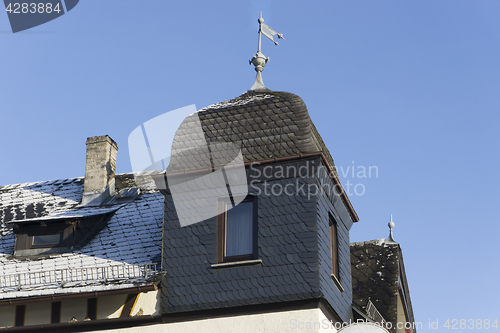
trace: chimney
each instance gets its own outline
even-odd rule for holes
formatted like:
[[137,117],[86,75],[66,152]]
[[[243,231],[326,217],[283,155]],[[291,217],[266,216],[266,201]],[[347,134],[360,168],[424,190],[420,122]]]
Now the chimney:
[[101,136],[91,137],[87,139],[86,165],[84,185],[84,192],[82,201],[82,205],[101,205],[111,197],[115,195],[115,180],[116,158],[118,148],[116,142],[107,135]]

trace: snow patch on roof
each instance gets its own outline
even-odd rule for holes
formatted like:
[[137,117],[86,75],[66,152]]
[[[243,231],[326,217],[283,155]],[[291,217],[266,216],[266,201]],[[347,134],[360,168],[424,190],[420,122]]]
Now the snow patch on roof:
[[254,101],[261,101],[267,99],[275,97],[270,94],[263,93],[259,94],[240,97],[214,104],[204,108],[200,109],[198,112],[206,111],[211,110],[223,109],[231,107],[235,107],[245,105]]
[[[109,280],[105,284],[96,280],[82,281],[75,283],[33,283],[20,288],[14,288],[4,279],[14,274],[40,273],[68,269],[87,269],[115,265],[135,265],[161,262],[161,254],[163,207],[163,196],[157,191],[151,178],[152,172],[137,173],[141,182],[141,194],[134,200],[126,204],[104,207],[78,207],[83,193],[83,178],[76,178],[42,182],[8,185],[0,188],[0,299],[44,295],[126,288],[130,286],[149,282],[132,279],[119,279]],[[116,210],[104,228],[84,246],[77,251],[60,254],[54,254],[36,259],[17,258],[12,256],[14,250],[15,238],[11,221],[34,220],[62,217],[88,216]],[[118,175],[135,179],[136,173]]]

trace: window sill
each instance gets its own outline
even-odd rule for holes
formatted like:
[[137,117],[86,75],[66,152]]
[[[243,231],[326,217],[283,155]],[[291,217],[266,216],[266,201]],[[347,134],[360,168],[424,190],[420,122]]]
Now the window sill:
[[343,292],[345,291],[340,282],[335,275],[331,274],[331,277],[334,282],[340,291]]
[[15,250],[14,252],[14,256],[32,256],[50,254],[54,254],[67,253],[72,251],[69,247],[53,247],[51,248],[35,248],[20,250]]
[[222,268],[238,266],[244,266],[253,265],[262,264],[262,260],[260,259],[257,259],[253,260],[246,260],[233,262],[229,262],[214,264],[211,265],[212,268]]

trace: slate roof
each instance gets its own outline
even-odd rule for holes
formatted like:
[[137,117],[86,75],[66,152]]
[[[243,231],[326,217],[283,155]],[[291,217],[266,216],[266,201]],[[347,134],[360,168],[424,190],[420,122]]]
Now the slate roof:
[[353,304],[366,313],[366,308],[369,298],[387,322],[397,323],[397,318],[398,276],[399,272],[399,260],[401,252],[399,244],[386,242],[385,239],[354,243],[350,243],[352,284]]
[[[150,283],[143,279],[116,279],[105,284],[98,280],[90,280],[71,283],[44,283],[39,281],[16,287],[4,279],[13,275],[39,272],[43,277],[58,270],[103,267],[118,265],[134,265],[150,263],[159,263],[161,259],[161,233],[163,213],[163,197],[156,189],[149,173],[145,173],[116,175],[116,191],[132,187],[139,187],[141,194],[134,200],[127,203],[120,202],[111,206],[78,208],[83,194],[83,178],[76,178],[0,186],[0,299],[82,292],[125,288]],[[12,225],[21,221],[74,216],[87,216],[104,212],[115,212],[104,228],[85,245],[78,250],[70,253],[46,255],[37,259],[30,259],[14,257],[15,236]]]
[[[323,152],[334,170],[335,166],[331,156],[310,118],[305,104],[299,96],[286,92],[271,91],[267,90],[249,91],[236,98],[212,105],[200,110],[184,120],[176,133],[172,147],[172,158],[167,171],[172,172],[197,169],[202,169],[211,167],[209,158],[204,155],[209,152],[200,147],[200,142],[230,142],[241,148],[244,162],[250,162],[310,153]],[[198,133],[193,129],[199,120],[204,133]],[[212,155],[215,147],[210,147]]]

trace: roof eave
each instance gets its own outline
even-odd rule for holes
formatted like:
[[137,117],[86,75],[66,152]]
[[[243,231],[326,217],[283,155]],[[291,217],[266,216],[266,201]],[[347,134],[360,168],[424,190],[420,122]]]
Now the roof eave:
[[95,298],[103,296],[127,294],[137,293],[141,293],[158,290],[158,286],[159,282],[155,282],[150,284],[145,285],[126,288],[88,292],[83,293],[77,292],[73,293],[57,294],[38,296],[19,297],[15,297],[7,299],[0,299],[0,305],[9,305],[13,306],[40,302],[50,302],[73,299],[82,298]]

